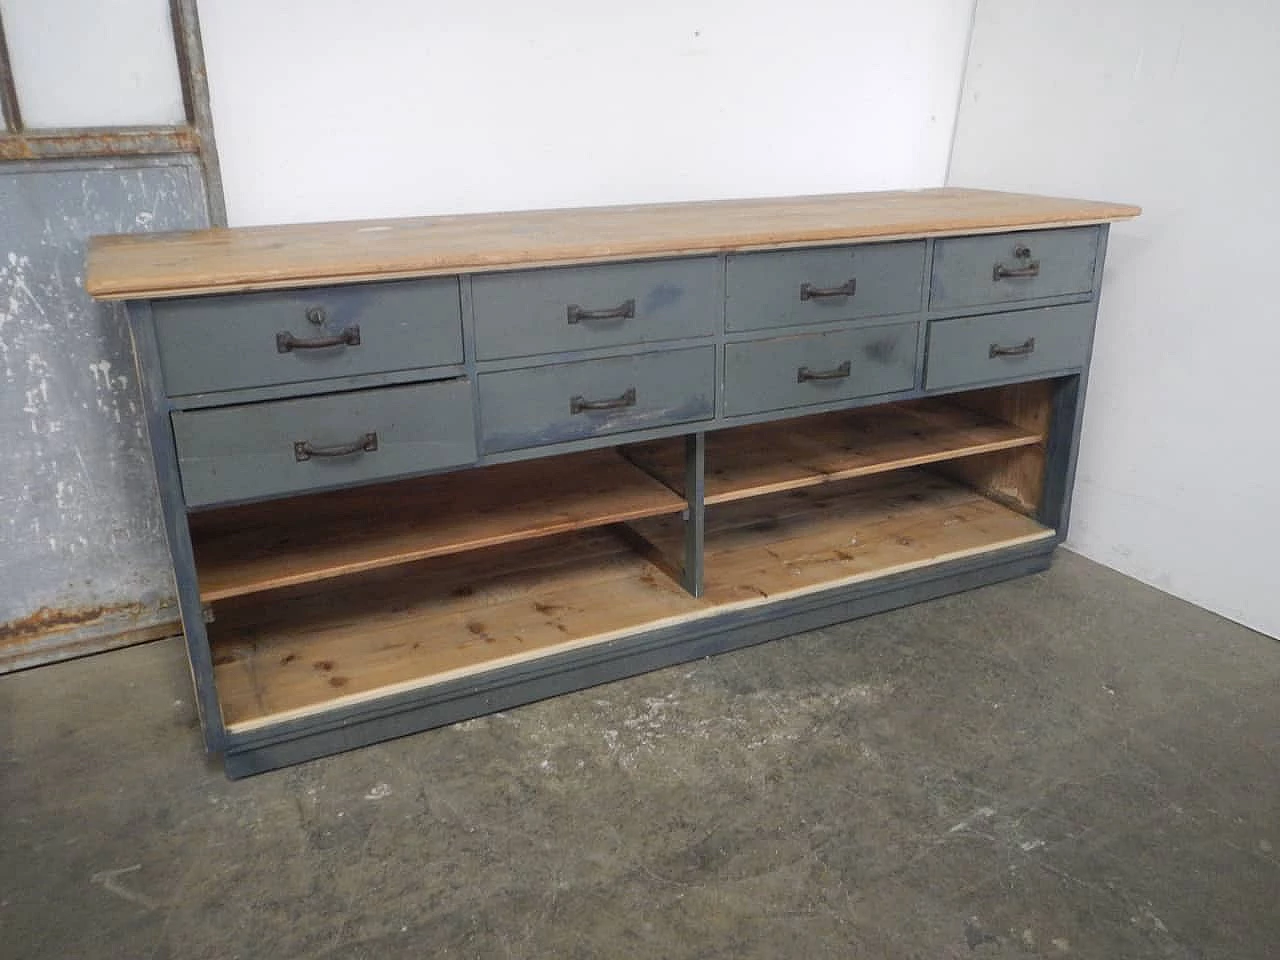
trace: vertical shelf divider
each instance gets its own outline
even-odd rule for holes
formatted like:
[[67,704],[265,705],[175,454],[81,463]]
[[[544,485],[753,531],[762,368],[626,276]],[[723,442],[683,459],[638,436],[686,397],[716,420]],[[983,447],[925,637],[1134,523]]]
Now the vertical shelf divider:
[[702,596],[704,588],[703,564],[704,554],[705,433],[701,431],[685,436],[685,480],[684,485],[686,502],[684,538],[684,560],[682,572],[682,586],[694,597]]

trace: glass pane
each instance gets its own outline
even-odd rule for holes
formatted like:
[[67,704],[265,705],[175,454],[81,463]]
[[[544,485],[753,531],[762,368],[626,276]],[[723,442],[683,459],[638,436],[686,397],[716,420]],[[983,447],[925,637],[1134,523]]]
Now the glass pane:
[[97,0],[0,0],[18,97],[25,127],[45,128],[183,124],[185,117],[167,0],[116,0],[110,4]]

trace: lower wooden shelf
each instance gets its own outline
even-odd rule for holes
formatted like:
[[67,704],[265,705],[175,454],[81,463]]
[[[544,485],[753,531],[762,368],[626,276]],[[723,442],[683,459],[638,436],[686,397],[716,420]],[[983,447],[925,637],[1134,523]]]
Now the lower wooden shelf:
[[215,619],[208,627],[223,720],[232,734],[475,673],[741,607],[944,562],[1053,536],[1053,531],[961,484],[920,470],[908,469],[725,504],[708,511],[705,556],[706,592],[700,599],[689,596],[634,544],[643,540],[655,553],[679,555],[683,522],[677,517],[663,517],[514,543],[225,600],[214,605]]

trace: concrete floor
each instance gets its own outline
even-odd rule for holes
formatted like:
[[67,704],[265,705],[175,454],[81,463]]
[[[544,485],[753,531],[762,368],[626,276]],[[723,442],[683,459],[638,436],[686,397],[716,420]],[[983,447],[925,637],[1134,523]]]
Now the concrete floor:
[[30,958],[366,957],[1083,958],[1274,958],[1280,955],[1280,644],[1063,552],[1050,573],[693,664],[233,784],[201,756],[182,651],[169,641],[0,679],[0,956]]

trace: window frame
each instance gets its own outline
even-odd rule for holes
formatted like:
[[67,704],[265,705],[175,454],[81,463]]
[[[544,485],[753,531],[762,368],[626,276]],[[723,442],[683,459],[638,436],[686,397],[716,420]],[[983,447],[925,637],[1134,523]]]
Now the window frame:
[[206,69],[196,0],[169,0],[170,16],[186,123],[179,125],[68,128],[30,130],[24,124],[1,13],[0,17],[0,112],[3,116],[3,127],[0,131],[0,162],[180,155],[193,155],[198,159],[204,178],[210,224],[227,225],[226,210],[210,105]]

